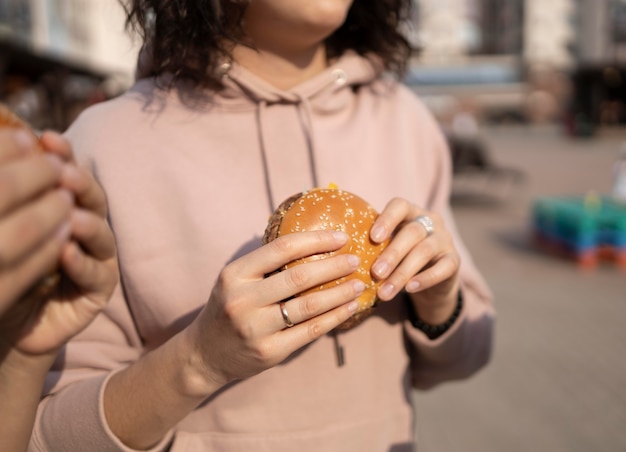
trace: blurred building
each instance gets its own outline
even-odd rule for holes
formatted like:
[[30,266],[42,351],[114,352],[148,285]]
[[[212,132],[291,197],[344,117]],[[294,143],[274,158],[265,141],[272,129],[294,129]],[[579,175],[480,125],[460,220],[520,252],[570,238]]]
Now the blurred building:
[[[504,118],[538,121],[551,120],[560,115],[569,93],[569,74],[578,64],[576,50],[578,31],[577,15],[585,2],[572,0],[415,0],[417,24],[417,41],[423,50],[416,60],[408,80],[443,120],[458,109],[467,110],[493,119]],[[596,5],[602,1],[591,0],[587,3]]]
[[125,18],[123,9],[117,0],[29,0],[32,19],[32,30],[30,34],[34,48],[40,51],[55,54],[84,65],[94,70],[107,74],[121,83],[129,83],[135,64],[135,49],[129,37],[125,32],[124,22]]
[[577,65],[572,74],[573,90],[569,114],[569,126],[574,134],[590,134],[596,126],[626,126],[626,0],[578,0],[577,28],[579,37],[576,48]]
[[132,81],[137,49],[124,30],[124,11],[117,0],[0,0],[0,99],[38,128],[64,129],[85,106],[117,94],[127,87]]
[[443,122],[447,121],[459,111],[494,120],[513,119],[528,121],[564,121],[573,134],[590,134],[598,126],[626,124],[626,0],[414,0],[416,11],[416,27],[415,38],[422,49],[407,80],[423,97]]

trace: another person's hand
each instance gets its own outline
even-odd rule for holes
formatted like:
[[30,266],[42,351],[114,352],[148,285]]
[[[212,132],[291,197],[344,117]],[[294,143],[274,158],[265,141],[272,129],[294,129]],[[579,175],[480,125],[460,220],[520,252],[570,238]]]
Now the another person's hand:
[[[315,231],[285,235],[231,263],[224,268],[206,306],[186,331],[189,342],[195,350],[197,372],[211,386],[222,386],[229,382],[251,376],[278,364],[294,352],[332,330],[351,316],[359,306],[355,299],[364,291],[364,284],[358,280],[350,280],[329,289],[293,298],[305,290],[354,272],[360,260],[354,255],[340,255],[299,265],[277,273],[275,271],[295,259],[339,249],[347,242],[346,234],[329,231]],[[289,321],[295,325],[289,328],[282,315],[279,301],[286,300],[284,305]]]
[[17,351],[31,356],[55,353],[66,341],[86,327],[105,306],[117,282],[118,275],[116,250],[113,235],[106,220],[107,208],[104,192],[90,173],[74,164],[70,144],[58,134],[48,132],[41,137],[41,143],[47,151],[65,163],[59,171],[59,191],[66,195],[61,197],[64,202],[65,222],[61,230],[63,239],[57,261],[63,276],[57,292],[35,312],[28,306],[17,303],[7,311],[0,321],[0,340]]
[[[391,242],[378,258],[371,269],[374,277],[385,281],[380,287],[378,293],[379,298],[384,301],[390,300],[403,290],[409,293],[419,317],[428,324],[435,325],[443,323],[451,316],[455,309],[459,287],[458,276],[460,257],[451,235],[439,214],[426,211],[400,198],[396,198],[389,202],[372,227],[371,238],[378,243],[392,236]],[[426,221],[426,225],[415,220]]]
[[62,159],[57,156],[45,155],[36,151],[32,137],[25,132],[12,129],[2,129],[0,133],[0,318],[16,303],[28,289],[53,271],[57,264],[64,246],[70,235],[70,217],[73,204],[73,196],[70,191],[60,186],[63,169]]

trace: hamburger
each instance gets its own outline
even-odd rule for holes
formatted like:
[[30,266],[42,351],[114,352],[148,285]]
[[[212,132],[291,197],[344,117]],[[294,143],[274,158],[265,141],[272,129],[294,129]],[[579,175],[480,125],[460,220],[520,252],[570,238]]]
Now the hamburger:
[[[56,267],[51,273],[43,278],[31,287],[22,297],[21,303],[38,303],[47,299],[57,288],[60,280],[60,271]],[[20,129],[32,134],[38,146],[38,151],[44,153],[44,148],[39,143],[39,139],[31,127],[24,121],[15,114],[6,106],[0,104],[0,129],[4,129],[8,128],[15,129]]]
[[284,266],[280,271],[308,262],[340,254],[355,254],[361,259],[360,267],[353,273],[302,292],[298,296],[329,288],[356,277],[365,283],[367,289],[358,297],[359,307],[352,317],[336,328],[340,330],[346,330],[359,324],[370,315],[378,300],[376,293],[381,281],[376,281],[372,278],[371,267],[378,256],[385,248],[389,241],[378,243],[372,241],[369,234],[371,228],[379,213],[366,201],[354,194],[331,185],[327,188],[317,188],[293,195],[280,204],[270,217],[262,241],[264,245],[283,235],[300,232],[319,230],[333,230],[345,232],[349,238],[348,242],[339,250],[298,259]]

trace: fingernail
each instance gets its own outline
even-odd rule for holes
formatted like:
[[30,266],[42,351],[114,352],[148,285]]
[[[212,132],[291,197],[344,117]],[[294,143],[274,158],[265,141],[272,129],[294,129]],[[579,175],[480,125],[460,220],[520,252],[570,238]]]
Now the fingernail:
[[386,276],[389,269],[389,265],[386,261],[382,260],[380,260],[376,262],[372,268],[372,270],[377,277],[382,278]]
[[421,284],[417,281],[410,281],[406,286],[405,288],[407,292],[412,293],[417,292],[421,286]]
[[19,148],[25,151],[31,151],[35,149],[36,143],[35,138],[28,132],[20,129],[14,132],[14,139]]
[[346,307],[350,313],[352,313],[356,312],[359,306],[359,302],[355,300],[354,300],[350,302],[349,302]]
[[360,259],[358,256],[354,255],[348,255],[348,261],[352,267],[358,267],[358,266],[360,263]]
[[372,228],[370,235],[371,239],[377,242],[381,241],[384,236],[385,232],[386,232],[384,227],[380,225],[377,225]]
[[363,293],[366,287],[366,284],[362,281],[358,279],[357,279],[353,281],[353,288],[357,296]]
[[393,293],[395,289],[394,285],[389,283],[384,283],[386,284],[383,284],[379,291],[379,296],[384,299],[386,299],[390,298]]

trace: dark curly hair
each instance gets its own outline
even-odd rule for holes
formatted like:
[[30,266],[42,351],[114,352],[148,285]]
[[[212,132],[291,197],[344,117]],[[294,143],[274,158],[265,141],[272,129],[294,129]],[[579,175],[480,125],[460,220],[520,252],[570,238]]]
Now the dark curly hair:
[[[173,80],[184,80],[198,86],[219,90],[222,86],[220,66],[225,60],[230,60],[232,48],[238,43],[253,46],[252,42],[247,42],[241,24],[247,5],[247,1],[236,0],[121,0],[127,14],[127,25],[141,36],[144,42],[151,42],[151,75],[156,76],[167,73],[173,75]],[[328,57],[334,59],[350,49],[362,55],[372,54],[380,58],[385,68],[399,77],[403,75],[414,49],[401,31],[401,27],[409,23],[412,0],[377,0],[371,1],[355,0],[344,23],[326,41]]]

